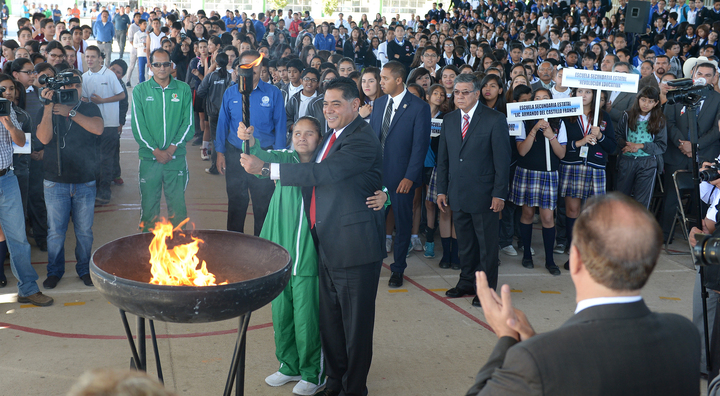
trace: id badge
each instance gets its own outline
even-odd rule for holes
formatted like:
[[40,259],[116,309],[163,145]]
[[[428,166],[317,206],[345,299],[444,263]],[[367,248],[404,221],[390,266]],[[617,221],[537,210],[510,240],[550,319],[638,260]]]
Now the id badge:
[[587,146],[582,146],[580,150],[580,152],[579,156],[582,158],[587,158],[589,149]]

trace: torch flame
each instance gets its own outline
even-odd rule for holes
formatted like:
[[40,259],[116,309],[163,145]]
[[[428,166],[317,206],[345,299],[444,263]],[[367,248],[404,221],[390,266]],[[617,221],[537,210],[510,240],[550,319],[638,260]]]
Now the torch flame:
[[260,57],[258,58],[254,61],[248,64],[245,64],[238,66],[242,69],[249,69],[254,67],[258,65],[262,62],[263,56],[262,52],[261,54],[260,52]]
[[186,286],[215,286],[215,275],[207,271],[206,262],[202,261],[200,269],[197,268],[200,261],[196,255],[199,249],[199,243],[205,243],[201,239],[192,237],[192,242],[176,246],[169,251],[166,242],[166,238],[173,239],[173,231],[178,230],[190,220],[186,219],[174,229],[170,221],[164,220],[155,224],[155,228],[150,231],[155,235],[149,247],[152,278],[149,283],[163,285]]

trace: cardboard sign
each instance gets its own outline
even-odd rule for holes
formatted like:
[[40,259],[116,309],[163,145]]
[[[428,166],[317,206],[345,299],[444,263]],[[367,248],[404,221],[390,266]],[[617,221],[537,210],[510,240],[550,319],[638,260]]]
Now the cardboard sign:
[[509,123],[518,121],[542,119],[575,116],[583,115],[583,107],[582,98],[578,97],[569,98],[545,100],[507,104],[507,119]]
[[562,86],[573,88],[585,88],[598,90],[615,91],[637,93],[640,75],[632,73],[618,73],[589,70],[583,70],[571,68],[563,69]]
[[440,132],[442,127],[443,121],[443,119],[436,118],[432,118],[431,121],[431,138],[437,137],[440,136]]

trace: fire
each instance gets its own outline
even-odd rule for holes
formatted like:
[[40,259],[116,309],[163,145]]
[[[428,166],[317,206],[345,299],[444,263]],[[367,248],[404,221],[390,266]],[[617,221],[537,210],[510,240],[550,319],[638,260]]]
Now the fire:
[[238,66],[242,69],[249,69],[254,67],[260,64],[263,58],[263,54],[261,53],[259,58],[258,58],[254,61],[248,64],[245,64]]
[[162,285],[185,286],[215,286],[215,275],[207,271],[206,262],[202,261],[200,269],[197,268],[200,261],[196,254],[199,249],[199,244],[205,242],[201,239],[192,237],[192,242],[176,246],[169,251],[166,242],[166,238],[173,239],[173,232],[178,230],[190,220],[186,219],[174,229],[170,221],[164,220],[157,223],[151,231],[155,235],[149,246],[152,278],[149,283]]

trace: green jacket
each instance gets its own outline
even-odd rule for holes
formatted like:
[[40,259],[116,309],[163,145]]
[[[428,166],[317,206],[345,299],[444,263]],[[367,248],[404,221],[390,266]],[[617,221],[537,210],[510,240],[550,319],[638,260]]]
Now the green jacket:
[[132,93],[132,128],[133,134],[140,147],[138,156],[142,159],[154,159],[153,150],[157,149],[166,150],[171,144],[176,146],[175,157],[185,156],[186,152],[185,144],[192,139],[194,132],[193,121],[192,92],[187,84],[170,77],[170,83],[164,89],[152,78],[136,86]]
[[[291,276],[318,276],[318,255],[310,231],[310,224],[305,212],[304,204],[301,187],[289,186],[282,186],[281,181],[277,180],[275,190],[271,199],[260,237],[276,243],[284,247],[289,253],[291,257]],[[260,149],[257,140],[255,144],[248,152],[266,162],[279,163],[299,163],[299,156],[295,151],[283,150],[272,150],[264,151]]]

